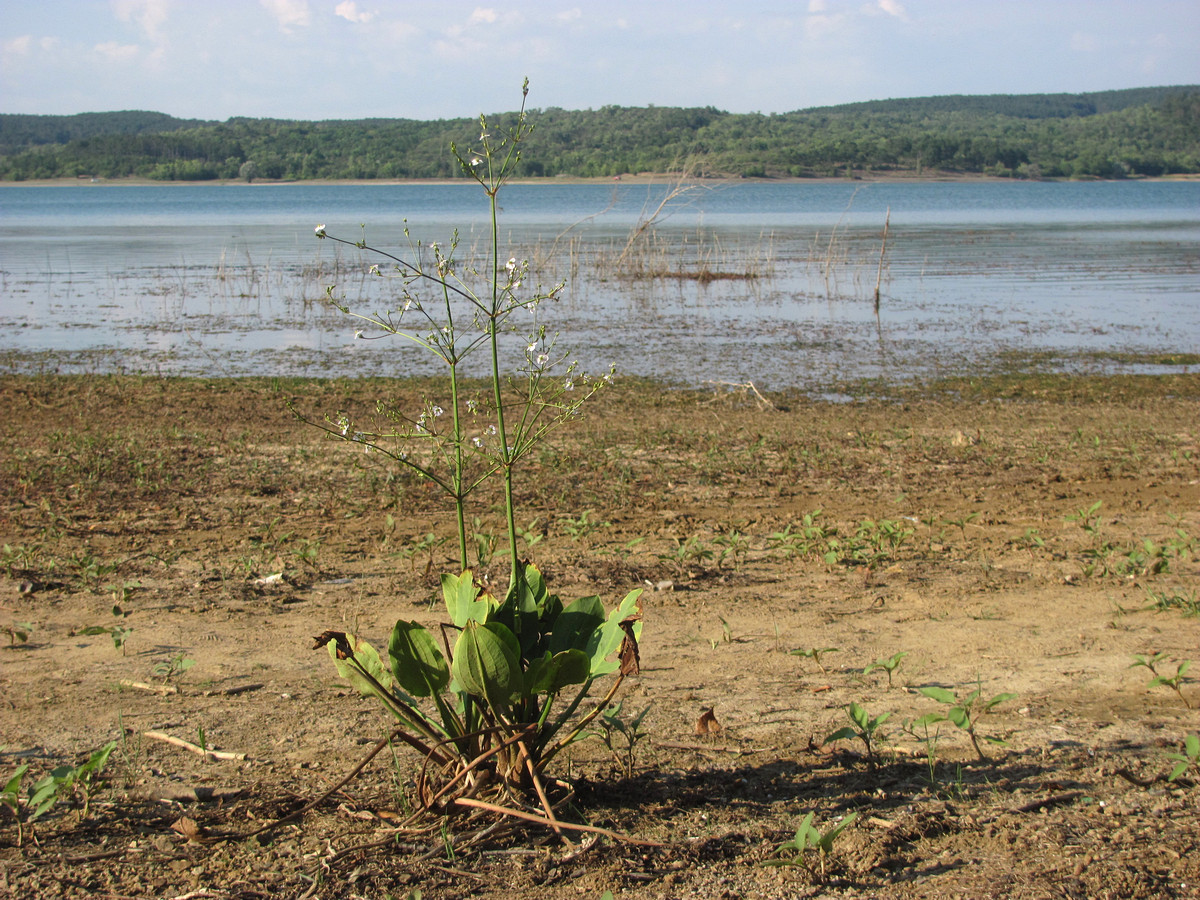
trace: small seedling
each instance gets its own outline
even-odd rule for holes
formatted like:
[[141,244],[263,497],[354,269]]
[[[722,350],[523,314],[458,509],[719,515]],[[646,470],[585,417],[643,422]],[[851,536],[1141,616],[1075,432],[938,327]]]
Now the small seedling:
[[524,528],[517,527],[517,536],[525,543],[526,549],[530,549],[540,542],[545,537],[544,533],[539,530],[540,522],[540,518],[535,518]]
[[963,698],[945,688],[934,686],[919,688],[919,692],[927,697],[950,707],[945,716],[941,717],[936,714],[929,714],[921,719],[926,725],[948,720],[957,727],[967,733],[980,759],[985,761],[987,757],[980,746],[980,740],[1002,746],[1007,745],[1003,739],[987,736],[981,736],[978,732],[978,722],[999,704],[1017,697],[1016,693],[1000,693],[985,702],[981,700],[982,690],[980,685]]
[[1102,501],[1097,501],[1085,510],[1081,508],[1074,513],[1066,516],[1064,521],[1073,522],[1078,522],[1081,528],[1089,535],[1096,537],[1100,530],[1100,525],[1098,513],[1102,505]]
[[32,624],[23,622],[13,622],[2,629],[7,633],[10,639],[10,646],[14,646],[18,643],[26,643],[33,630]]
[[141,588],[141,583],[134,581],[124,581],[119,584],[106,585],[104,590],[108,590],[112,596],[115,607],[119,607],[130,599],[135,591]]
[[153,667],[152,672],[154,677],[163,679],[164,684],[168,683],[171,679],[183,674],[195,664],[194,660],[185,657],[183,653],[179,653],[170,659],[159,663]]
[[1148,684],[1150,688],[1161,685],[1168,687],[1174,691],[1186,708],[1191,709],[1191,704],[1183,694],[1180,685],[1186,680],[1185,676],[1191,665],[1190,661],[1183,661],[1177,664],[1174,676],[1167,676],[1159,673],[1157,665],[1165,659],[1167,654],[1163,652],[1159,652],[1148,658],[1141,655],[1135,655],[1135,660],[1129,668],[1135,668],[1141,666],[1148,668],[1154,676]]
[[847,708],[847,712],[854,726],[846,726],[828,735],[822,743],[827,744],[833,741],[857,738],[863,742],[866,750],[869,766],[875,768],[875,744],[884,739],[880,727],[891,717],[890,712],[871,718],[865,708],[852,701]]
[[[650,703],[638,713],[628,720],[621,717],[622,703],[619,702],[602,714],[599,720],[602,730],[593,734],[601,739],[614,758],[623,768],[626,778],[632,779],[635,766],[637,746],[649,734],[640,727],[651,707]],[[624,746],[619,746],[617,739],[618,734]]]
[[606,521],[598,521],[590,517],[595,510],[588,509],[583,511],[578,518],[566,517],[561,519],[563,530],[570,536],[572,540],[577,542],[585,539],[598,530],[611,527],[611,523]]
[[823,881],[826,874],[826,860],[832,853],[835,840],[857,817],[857,813],[850,813],[838,823],[822,833],[812,824],[815,817],[815,813],[809,813],[802,821],[793,838],[779,846],[775,852],[779,856],[762,862],[765,866],[782,867],[803,866],[811,875],[815,875],[808,861],[807,855],[808,851],[817,851],[819,855],[820,877]]
[[940,728],[936,728],[930,733],[930,726],[946,721],[946,717],[936,713],[929,713],[915,720],[905,721],[902,727],[905,732],[912,735],[923,744],[925,748],[929,782],[931,786],[936,786],[937,782],[936,774],[937,764],[937,747],[940,735]]
[[864,668],[862,674],[865,676],[869,675],[874,671],[880,669],[884,670],[887,674],[889,690],[893,684],[893,673],[900,668],[902,661],[909,653],[906,651],[901,651],[888,658],[881,658],[876,660]]
[[27,807],[30,811],[25,821],[32,822],[50,810],[60,800],[72,795],[77,791],[83,795],[83,812],[86,817],[89,806],[91,789],[106,765],[110,755],[117,746],[118,741],[113,741],[93,752],[86,762],[77,767],[65,766],[57,767],[33,785]]
[[839,652],[839,648],[833,647],[827,647],[825,648],[795,649],[788,652],[791,655],[798,656],[804,658],[811,658],[822,674],[828,674],[820,658],[823,654]]
[[1169,754],[1168,758],[1178,763],[1167,778],[1168,782],[1175,782],[1191,768],[1200,769],[1200,736],[1192,734],[1186,737],[1184,744],[1183,753]]
[[734,572],[741,572],[746,560],[746,556],[749,550],[749,542],[741,532],[735,529],[716,537],[715,542],[722,547],[717,558],[717,568],[720,569],[722,564],[727,557],[733,557]]
[[1145,608],[1162,612],[1163,611],[1178,610],[1186,617],[1200,617],[1200,593],[1195,591],[1188,593],[1177,589],[1171,592],[1164,591],[1156,593],[1152,591],[1148,592],[1148,597],[1153,603]]
[[[122,655],[126,654],[126,644],[134,628],[119,624],[110,627],[95,625],[85,627],[71,634],[88,635],[108,634],[113,641],[114,648],[121,651]],[[123,619],[128,615],[119,604],[115,604],[112,610],[114,616]]]

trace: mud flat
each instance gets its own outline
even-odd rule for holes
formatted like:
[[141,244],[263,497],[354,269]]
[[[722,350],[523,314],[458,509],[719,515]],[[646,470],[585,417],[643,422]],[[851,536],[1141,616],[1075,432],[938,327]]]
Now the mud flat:
[[[17,376],[0,378],[0,620],[12,634],[3,654],[3,779],[27,762],[26,787],[56,765],[77,765],[110,740],[118,743],[85,810],[78,793],[21,830],[8,812],[0,822],[0,893],[23,897],[437,897],[807,897],[1191,897],[1200,883],[1198,767],[1168,782],[1187,735],[1200,731],[1200,685],[1185,673],[1176,692],[1133,663],[1139,654],[1169,678],[1200,655],[1200,375],[1102,377],[1017,375],[845,393],[846,403],[746,390],[688,391],[621,379],[569,430],[556,434],[520,482],[521,521],[538,540],[529,550],[564,599],[598,592],[609,603],[644,585],[643,671],[623,699],[628,713],[650,706],[629,776],[596,738],[580,743],[558,773],[577,782],[577,819],[663,845],[653,848],[601,840],[582,853],[533,830],[498,836],[481,850],[448,854],[441,834],[390,836],[417,761],[400,750],[269,841],[219,838],[250,831],[331,787],[387,730],[383,714],[341,682],[311,637],[328,628],[355,630],[382,644],[396,618],[439,622],[437,574],[451,566],[450,522],[426,486],[294,420],[284,401],[313,413],[370,407],[379,395],[412,401],[439,385],[421,381]],[[1017,694],[978,720],[983,760],[964,732],[945,722],[928,733],[905,723],[944,709],[918,689]],[[762,867],[810,811],[823,829],[857,812],[821,871]],[[851,701],[888,718],[870,759],[861,740],[823,740],[847,724]],[[210,759],[145,734],[154,731],[245,758]],[[501,531],[493,495],[476,503],[480,531]],[[710,708],[721,730],[700,736],[696,721]],[[217,839],[186,838],[185,816]],[[480,573],[503,581],[501,556]]]

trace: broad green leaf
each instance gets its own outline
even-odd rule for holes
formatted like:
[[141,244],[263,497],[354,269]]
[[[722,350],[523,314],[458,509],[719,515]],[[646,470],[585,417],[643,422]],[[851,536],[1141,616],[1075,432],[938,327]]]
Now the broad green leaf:
[[117,741],[111,741],[103,747],[93,752],[90,756],[88,761],[76,770],[77,777],[88,777],[100,773],[106,765],[109,757],[117,746]]
[[970,717],[967,711],[961,707],[954,707],[949,710],[948,715],[949,720],[957,727],[964,730],[969,730],[971,725]]
[[952,692],[944,688],[934,686],[932,687],[924,687],[918,689],[919,693],[941,703],[952,705],[956,703],[956,697]]
[[[392,675],[382,662],[378,653],[370,643],[348,633],[345,636],[357,662],[385,689],[391,688],[393,682]],[[327,649],[340,675],[352,683],[363,696],[376,696],[379,692],[361,673],[350,660],[338,659],[338,641],[329,641]]]
[[549,642],[549,648],[552,653],[570,649],[584,650],[595,631],[605,623],[605,612],[599,597],[591,596],[577,599],[562,610],[555,622]]
[[[630,592],[617,607],[612,610],[603,625],[594,631],[589,639],[586,650],[591,660],[591,677],[596,678],[618,670],[620,666],[619,660],[608,658],[619,649],[625,635],[620,623],[637,614],[637,601],[643,590],[639,588]],[[642,621],[635,621],[633,625],[634,636],[640,638]]]
[[15,796],[19,794],[20,789],[20,785],[24,775],[29,770],[29,764],[23,764],[18,767],[5,785],[2,794]]
[[553,655],[549,653],[532,663],[525,675],[525,693],[529,695],[542,693],[556,694],[568,685],[585,683],[590,675],[591,661],[587,654],[581,650],[569,649]]
[[469,694],[486,699],[489,704],[500,709],[506,708],[510,699],[523,685],[515,638],[504,626],[493,623],[482,625],[469,621],[455,644],[452,672],[460,687]]
[[868,731],[870,726],[869,717],[866,709],[853,701],[849,704],[848,713],[850,717],[859,727],[863,731]]
[[480,588],[475,582],[472,571],[467,569],[459,577],[448,573],[442,574],[441,581],[444,599],[451,622],[458,628],[462,628],[470,621],[482,622],[486,620],[491,604],[485,599],[480,598]]
[[1185,740],[1185,753],[1189,758],[1196,759],[1200,754],[1200,736],[1193,734],[1189,734]]
[[432,634],[418,623],[398,621],[394,628],[389,642],[388,651],[392,673],[402,689],[415,697],[428,697],[445,689],[450,679],[449,667]]
[[847,827],[855,821],[857,817],[857,813],[850,813],[839,823],[821,836],[818,843],[822,853],[827,855],[831,853],[834,840]]
[[851,739],[858,737],[859,732],[847,726],[840,729],[828,735],[822,743],[827,744],[837,740]]
[[997,695],[987,702],[984,708],[986,711],[1004,702],[1017,698],[1018,694],[1014,693],[1002,693]]

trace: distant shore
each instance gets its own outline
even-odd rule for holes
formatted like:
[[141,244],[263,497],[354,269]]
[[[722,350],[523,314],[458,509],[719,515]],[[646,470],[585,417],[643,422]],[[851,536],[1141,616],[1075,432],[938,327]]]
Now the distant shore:
[[[303,186],[346,185],[385,186],[410,185],[462,185],[472,183],[464,178],[448,179],[322,179],[288,180],[255,179],[252,183],[237,179],[185,181],[166,181],[133,176],[118,178],[93,178],[85,177],[0,181],[1,186],[57,187],[82,186],[232,186],[248,187],[296,185]],[[1027,180],[970,173],[941,172],[920,174],[913,172],[882,173],[872,172],[846,177],[782,177],[774,178],[718,177],[690,178],[688,182],[717,184],[732,183],[788,184],[900,183],[988,182],[1009,183]],[[626,184],[645,185],[674,182],[678,176],[671,173],[640,173],[617,176],[577,177],[563,176],[513,179],[510,184],[533,185],[576,184]],[[1181,174],[1153,178],[1133,177],[1122,180],[1145,182],[1198,181],[1200,174]],[[1098,181],[1103,179],[1091,178],[1070,179],[1054,178],[1041,181]]]

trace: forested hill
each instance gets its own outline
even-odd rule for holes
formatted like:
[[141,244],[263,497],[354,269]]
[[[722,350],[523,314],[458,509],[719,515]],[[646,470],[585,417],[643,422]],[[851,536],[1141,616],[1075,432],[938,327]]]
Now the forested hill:
[[[536,129],[524,153],[523,174],[530,176],[612,176],[629,173],[675,171],[686,165],[698,174],[766,177],[958,172],[1010,177],[1126,177],[1200,172],[1200,85],[1077,94],[952,96],[865,102],[776,114],[733,114],[712,108],[616,107],[577,111],[549,108],[529,112]],[[478,136],[478,119],[423,121],[399,119],[308,121],[238,118],[221,123],[178,119],[150,111],[54,116],[0,115],[0,178],[11,181],[40,178],[141,176],[159,180],[449,178],[462,176],[448,151],[451,141],[466,149]],[[488,117],[495,126],[512,120],[513,112]]]

